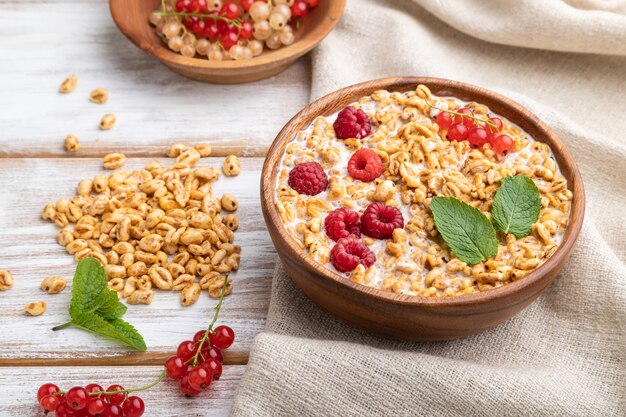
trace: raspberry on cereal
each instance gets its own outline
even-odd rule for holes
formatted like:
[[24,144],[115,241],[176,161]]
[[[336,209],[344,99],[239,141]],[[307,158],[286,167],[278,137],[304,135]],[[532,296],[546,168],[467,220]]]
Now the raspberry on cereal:
[[288,185],[300,194],[312,195],[316,195],[323,191],[327,188],[329,181],[327,176],[322,166],[317,162],[308,162],[297,165],[289,172]]
[[378,154],[371,150],[364,147],[353,154],[348,163],[348,172],[352,178],[365,182],[371,181],[379,177],[383,172],[383,164],[382,160]]
[[324,227],[327,234],[332,240],[337,241],[352,235],[357,238],[360,238],[361,234],[360,229],[360,220],[359,213],[344,207],[333,210],[327,217],[324,222]]
[[340,239],[332,249],[330,254],[331,262],[336,269],[341,272],[351,272],[360,264],[367,268],[375,263],[376,257],[374,253],[362,242],[353,236],[350,236],[346,238]]
[[340,111],[333,125],[338,139],[343,139],[354,138],[361,139],[367,136],[371,131],[371,122],[367,114],[363,110],[350,106],[349,106]]
[[387,206],[381,202],[374,202],[367,207],[361,219],[361,231],[364,235],[379,239],[387,239],[392,237],[393,232],[395,229],[404,227],[404,220],[401,212],[397,207]]

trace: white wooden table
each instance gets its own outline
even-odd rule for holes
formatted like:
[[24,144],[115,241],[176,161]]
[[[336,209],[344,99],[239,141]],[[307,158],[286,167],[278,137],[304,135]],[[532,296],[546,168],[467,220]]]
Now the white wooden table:
[[[163,157],[170,143],[212,143],[215,156],[201,164],[219,167],[225,154],[234,153],[242,157],[243,172],[237,177],[218,181],[215,192],[230,191],[239,198],[240,228],[235,237],[242,246],[242,268],[235,276],[235,292],[225,300],[220,322],[231,324],[237,334],[236,342],[226,355],[224,377],[207,392],[194,399],[183,399],[170,382],[143,393],[149,416],[219,416],[228,414],[235,390],[246,363],[251,342],[265,324],[275,252],[264,226],[259,204],[258,185],[264,153],[281,126],[309,100],[310,66],[307,57],[276,78],[241,86],[208,85],[181,78],[133,46],[117,30],[110,17],[106,0],[0,0],[0,173],[0,269],[10,269],[15,279],[14,288],[0,294],[0,416],[37,416],[36,387],[45,382],[54,382],[64,387],[93,382],[136,386],[151,381],[159,374],[163,360],[173,352],[179,342],[189,338],[208,323],[215,301],[203,296],[192,308],[180,308],[178,293],[158,292],[151,306],[130,306],[126,317],[145,337],[149,350],[143,354],[134,353],[106,340],[73,328],[53,333],[50,328],[67,320],[70,288],[57,295],[47,295],[38,288],[43,277],[54,274],[72,277],[76,262],[55,242],[56,227],[40,219],[44,204],[73,195],[77,181],[103,172],[100,158],[108,152],[123,152],[131,157],[124,168],[133,169],[144,165],[149,159]],[[41,317],[26,317],[21,311],[27,303],[42,300],[48,304],[48,311]],[[90,90],[100,86],[110,91],[108,104],[100,107],[87,101]],[[80,137],[82,149],[78,154],[67,154],[62,141],[68,132]],[[58,85],[71,73],[78,75],[78,86],[71,95],[58,94]],[[117,115],[117,125],[108,132],[99,131],[97,125],[104,112]]]

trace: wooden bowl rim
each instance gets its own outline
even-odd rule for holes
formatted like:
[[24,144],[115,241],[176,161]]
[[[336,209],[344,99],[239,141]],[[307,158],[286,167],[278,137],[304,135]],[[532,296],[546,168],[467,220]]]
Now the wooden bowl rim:
[[[562,258],[567,257],[573,248],[582,227],[585,209],[585,193],[581,175],[571,154],[561,139],[545,124],[536,116],[518,103],[498,93],[470,84],[446,79],[429,77],[399,77],[379,79],[356,84],[337,90],[314,101],[297,113],[280,131],[268,151],[261,175],[261,202],[268,228],[274,228],[287,246],[287,256],[294,259],[311,273],[334,281],[345,289],[355,291],[364,296],[391,303],[417,307],[439,308],[483,304],[518,294],[560,267]],[[518,120],[511,120],[517,124],[522,119],[539,131],[543,137],[548,138],[559,146],[550,146],[561,170],[568,165],[573,178],[568,178],[568,187],[573,193],[573,197],[569,224],[562,241],[556,252],[543,264],[524,278],[491,290],[474,294],[450,297],[425,297],[400,294],[395,294],[353,282],[341,275],[331,271],[308,258],[303,250],[297,246],[293,237],[288,234],[275,207],[275,175],[272,174],[287,144],[294,137],[288,133],[292,125],[302,123],[306,127],[315,117],[332,113],[319,114],[314,112],[313,108],[337,101],[337,97],[350,96],[350,103],[379,89],[404,92],[416,88],[418,84],[431,85],[435,84],[466,92],[471,96],[480,95],[487,96],[496,103],[499,109],[505,108],[520,116]],[[489,108],[499,115],[503,112],[493,109],[493,105]]]
[[[332,0],[324,17],[325,24],[316,25],[299,39],[291,45],[282,47],[269,53],[261,55],[252,59],[235,61],[236,60],[211,61],[205,58],[185,57],[167,48],[161,40],[154,42],[136,38],[133,31],[128,31],[125,23],[121,19],[121,11],[128,6],[128,0],[109,0],[109,6],[111,15],[118,29],[135,45],[165,63],[181,67],[211,70],[247,70],[262,69],[268,65],[277,66],[292,61],[314,49],[338,24],[345,7],[346,0]],[[132,24],[142,24],[149,25],[148,21],[139,22],[135,19]]]

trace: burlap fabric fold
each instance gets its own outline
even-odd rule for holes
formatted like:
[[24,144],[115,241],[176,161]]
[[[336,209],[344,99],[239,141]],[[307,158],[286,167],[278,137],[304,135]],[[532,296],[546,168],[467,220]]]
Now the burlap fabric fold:
[[247,370],[241,382],[232,411],[232,416],[626,416],[626,225],[626,14],[624,1],[493,0],[430,0],[400,1],[349,0],[342,23],[313,54],[312,97],[317,97],[343,86],[384,76],[413,75],[444,77],[477,84],[498,91],[527,106],[553,128],[571,148],[583,176],[587,194],[586,221],[572,257],[554,284],[530,307],[511,320],[494,329],[472,337],[444,343],[411,343],[386,340],[350,328],[327,315],[302,295],[278,264],[275,271],[267,327],[254,342]]

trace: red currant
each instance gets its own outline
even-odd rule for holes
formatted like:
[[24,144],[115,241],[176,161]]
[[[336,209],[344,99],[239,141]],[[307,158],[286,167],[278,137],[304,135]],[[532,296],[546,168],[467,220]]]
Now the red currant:
[[196,346],[193,341],[184,341],[179,344],[177,351],[177,356],[181,358],[185,362],[192,358],[196,354],[197,350]]
[[239,37],[237,34],[230,32],[222,36],[221,41],[223,47],[227,51],[238,43]]
[[495,127],[489,124],[485,124],[485,127],[489,133],[499,133],[501,130],[503,126],[501,119],[497,118],[489,118],[488,121],[492,123]]
[[214,359],[215,359],[221,363],[223,363],[223,356],[221,350],[215,347],[210,347],[212,348],[209,348],[205,356],[205,360]]
[[187,11],[187,7],[190,5],[191,1],[192,0],[179,0],[176,2],[175,9],[177,13],[182,13]]
[[319,0],[306,0],[306,1],[309,6],[309,7],[314,8],[318,6],[319,2]]
[[59,404],[55,410],[55,413],[56,417],[67,417],[76,416],[76,415],[75,411],[70,408],[66,403],[63,402]]
[[70,409],[75,410],[82,410],[86,405],[89,398],[87,391],[82,387],[73,387],[67,392],[66,397],[66,403]]
[[145,408],[144,401],[140,397],[136,396],[131,396],[124,402],[123,407],[124,417],[140,417],[143,415]]
[[58,397],[53,395],[47,395],[43,397],[42,397],[40,401],[39,402],[41,409],[45,411],[52,411],[56,410],[56,409],[60,403],[60,402]]
[[208,9],[206,0],[192,0],[190,4],[190,8],[193,10],[190,12],[202,13],[206,12]]
[[233,344],[235,336],[234,331],[228,326],[223,325],[215,328],[213,332],[209,336],[212,346],[213,346],[219,349],[227,349]]
[[207,361],[203,366],[208,371],[210,375],[212,375],[213,379],[217,380],[221,377],[222,373],[222,364],[217,360],[212,358]]
[[187,374],[187,366],[181,358],[177,356],[173,356],[169,358],[165,361],[166,374],[171,378],[177,380],[181,378]]
[[187,375],[180,380],[179,386],[180,390],[184,395],[193,397],[194,396],[198,395],[201,391],[202,390],[197,390],[191,387],[189,383],[189,376]]
[[514,141],[510,136],[506,135],[499,135],[494,138],[494,140],[491,144],[493,149],[496,154],[505,156],[513,150]]
[[232,2],[227,2],[225,3],[224,3],[220,10],[220,15],[221,15],[228,19],[233,20],[239,17],[241,13],[241,11],[239,7],[236,3]]
[[207,21],[207,22],[204,35],[210,40],[215,40],[219,38],[220,34],[217,24],[216,24],[212,21]]
[[465,125],[461,124],[453,124],[449,129],[447,136],[448,140],[453,141],[462,141],[466,140],[469,134],[469,129]]
[[86,409],[88,415],[93,416],[98,416],[102,414],[106,408],[107,402],[103,398],[97,397],[91,397],[88,401]]
[[241,27],[239,33],[240,39],[245,40],[250,40],[253,34],[253,25],[249,22],[243,22],[242,24],[241,22]]
[[103,391],[103,389],[100,385],[96,384],[87,384],[89,385],[85,386],[85,389],[88,393],[101,392]]
[[258,0],[241,0],[241,2],[240,3],[242,8],[246,11],[248,11],[253,3]]
[[467,115],[472,116],[474,115],[470,108],[465,107],[460,109],[456,112],[460,114],[458,114],[454,116],[454,123],[462,124],[469,128],[475,127],[475,123],[473,119],[469,117],[461,116],[463,115]]
[[42,398],[47,395],[51,395],[56,393],[60,391],[59,387],[56,385],[51,383],[48,383],[44,384],[38,389],[37,398],[38,401],[41,401]]
[[195,390],[201,390],[207,387],[207,382],[209,375],[209,373],[207,369],[201,366],[199,366],[192,369],[188,376],[188,381],[190,386]]
[[[126,397],[126,393],[124,392],[118,392],[120,393],[113,394],[109,394],[109,403],[111,404],[120,405],[125,401]],[[108,387],[106,391],[108,392],[121,391],[125,389],[120,385],[110,385],[112,386]]]
[[291,5],[291,9],[292,17],[296,18],[300,18],[306,16],[308,13],[308,8],[307,3],[303,0],[296,0],[292,6]]
[[122,417],[125,415],[121,406],[116,404],[108,404],[107,407],[101,415],[100,417]]
[[448,130],[452,124],[453,123],[452,119],[452,115],[447,112],[443,111],[438,113],[435,120],[440,130]]
[[489,142],[489,136],[486,129],[482,127],[477,127],[469,133],[467,140],[469,141],[471,147],[477,149],[482,148],[485,144]]
[[195,334],[193,338],[193,342],[197,345],[199,345],[200,342],[204,337],[207,332],[206,330],[200,330]]

